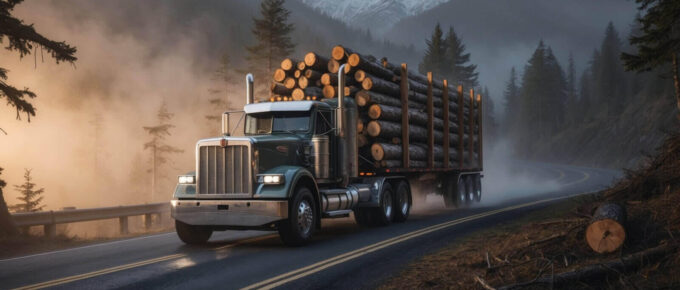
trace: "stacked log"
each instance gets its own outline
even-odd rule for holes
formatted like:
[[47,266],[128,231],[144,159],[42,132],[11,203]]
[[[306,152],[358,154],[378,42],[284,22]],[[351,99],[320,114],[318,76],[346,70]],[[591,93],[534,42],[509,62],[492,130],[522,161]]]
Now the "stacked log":
[[[337,98],[339,93],[354,99],[359,109],[359,118],[357,122],[357,140],[360,166],[362,170],[381,168],[410,167],[417,168],[430,167],[477,168],[481,167],[480,137],[481,133],[480,104],[472,91],[466,93],[460,88],[449,85],[445,80],[436,80],[430,73],[426,76],[415,71],[408,71],[406,80],[402,83],[402,67],[391,64],[384,58],[380,60],[339,45],[333,48],[329,58],[313,52],[305,54],[302,61],[286,59],[281,62],[281,67],[274,72],[270,101],[320,100],[326,98]],[[338,92],[338,71],[344,63],[347,76],[344,92]],[[408,130],[402,130],[402,124],[408,124]],[[406,156],[409,164],[403,164]],[[403,152],[407,145],[408,155]],[[404,85],[409,86],[403,91]]]

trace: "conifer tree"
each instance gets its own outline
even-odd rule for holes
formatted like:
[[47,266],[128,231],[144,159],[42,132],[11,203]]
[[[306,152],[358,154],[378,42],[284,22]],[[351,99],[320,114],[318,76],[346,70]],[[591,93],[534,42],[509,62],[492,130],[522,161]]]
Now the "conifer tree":
[[229,100],[229,86],[234,74],[231,67],[230,59],[226,51],[222,56],[220,60],[218,69],[214,73],[214,80],[218,81],[223,88],[217,89],[210,89],[209,92],[212,96],[208,101],[210,110],[209,113],[204,116],[209,123],[209,127],[217,128],[219,124],[216,123],[221,120],[222,113],[230,109],[232,105],[231,100]]
[[680,110],[680,74],[679,70],[680,38],[680,1],[670,0],[636,0],[640,12],[645,14],[637,19],[641,26],[641,35],[634,36],[630,37],[630,43],[637,47],[637,52],[633,54],[623,53],[622,56],[627,70],[636,71],[648,71],[654,68],[662,67],[670,63],[671,76],[673,76],[674,90],[678,110]]
[[578,97],[576,91],[576,77],[575,66],[573,56],[571,52],[569,55],[567,72],[566,77],[566,98],[567,96],[566,106],[567,124],[573,124],[577,123],[578,117],[576,116],[580,110],[578,106]]
[[[10,51],[18,51],[21,58],[32,53],[39,48],[43,51],[45,51],[55,59],[57,63],[62,62],[74,63],[77,59],[75,56],[76,48],[65,43],[51,40],[36,32],[32,25],[28,25],[11,14],[16,5],[20,4],[24,0],[0,0],[0,42],[7,41],[5,48]],[[16,118],[20,120],[21,114],[26,114],[28,120],[30,123],[30,117],[36,115],[36,109],[31,103],[31,99],[37,98],[36,94],[31,91],[27,88],[19,89],[7,83],[8,75],[8,70],[4,68],[0,67],[0,100],[4,100],[9,106],[16,109]],[[11,219],[2,191],[5,182],[0,179],[0,237],[18,233]],[[0,167],[0,174],[2,170]]]
[[518,129],[519,124],[518,124],[520,108],[520,104],[519,93],[520,89],[517,84],[517,76],[515,67],[512,67],[508,81],[506,83],[506,87],[504,93],[504,106],[505,108],[503,125],[504,127],[503,131],[510,136],[518,134]]
[[418,67],[420,73],[425,74],[428,72],[432,72],[436,76],[442,76],[445,68],[446,47],[444,42],[442,30],[439,23],[437,23],[430,39],[426,39],[426,51],[424,56]]
[[14,185],[15,189],[20,193],[20,196],[16,198],[23,203],[13,205],[12,208],[15,212],[33,212],[40,211],[45,207],[40,204],[44,197],[42,195],[44,192],[44,188],[36,189],[36,185],[33,181],[31,174],[32,169],[25,169],[24,179],[24,183],[20,185]]
[[158,173],[161,166],[169,161],[168,154],[175,154],[185,152],[180,149],[167,144],[165,141],[166,136],[171,136],[170,129],[176,126],[169,123],[174,115],[168,112],[166,104],[162,103],[157,115],[158,124],[154,126],[146,126],[142,128],[150,135],[151,140],[144,144],[144,150],[148,149],[151,150],[151,168],[148,170],[151,174],[151,201],[154,201],[155,194],[160,175]]
[[445,39],[444,40],[445,53],[444,60],[444,67],[442,70],[444,77],[451,81],[450,83],[470,88],[477,86],[477,79],[479,73],[475,72],[477,66],[473,64],[468,64],[470,60],[470,53],[465,53],[465,46],[455,32],[453,27],[449,27],[449,30]]
[[246,47],[248,54],[247,59],[249,63],[249,71],[253,73],[256,79],[258,90],[258,94],[264,94],[268,85],[266,80],[270,79],[275,68],[280,62],[294,51],[295,45],[292,41],[290,36],[294,29],[294,25],[288,22],[290,11],[283,7],[285,0],[263,0],[260,6],[260,18],[253,18],[253,25],[252,32],[257,42],[255,45]]
[[623,111],[623,106],[626,102],[625,77],[623,67],[620,59],[621,51],[621,42],[617,32],[610,21],[605,32],[605,36],[602,43],[597,67],[594,73],[594,79],[595,91],[599,100],[599,105],[605,106],[608,117],[615,117]]

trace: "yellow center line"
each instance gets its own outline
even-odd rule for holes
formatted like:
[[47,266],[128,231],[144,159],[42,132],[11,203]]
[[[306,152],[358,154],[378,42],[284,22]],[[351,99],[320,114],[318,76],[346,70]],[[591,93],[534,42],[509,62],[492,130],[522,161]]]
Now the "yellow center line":
[[[113,267],[87,273],[75,275],[44,282],[16,288],[17,290],[32,289],[40,289],[64,284],[103,275],[148,265],[171,260],[187,257],[187,254],[175,254],[137,262]],[[261,236],[238,241],[233,243],[212,249],[212,250],[217,251],[235,247],[244,244],[269,239],[277,235],[264,235],[266,236]]]
[[[336,256],[293,271],[282,274],[242,288],[246,290],[255,289],[270,289],[278,287],[287,283],[316,273],[328,268],[348,261],[396,244],[433,232],[459,224],[479,219],[500,213],[558,200],[570,198],[581,194],[572,195],[535,201],[486,212],[454,220],[431,226],[395,237]],[[573,184],[585,181],[589,178],[589,174],[582,172],[585,177],[570,184]]]

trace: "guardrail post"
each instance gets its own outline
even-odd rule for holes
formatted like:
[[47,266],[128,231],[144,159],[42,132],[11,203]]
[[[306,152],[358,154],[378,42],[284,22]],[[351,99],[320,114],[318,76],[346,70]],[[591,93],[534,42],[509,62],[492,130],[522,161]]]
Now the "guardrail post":
[[146,230],[149,230],[151,228],[152,224],[152,214],[150,213],[148,213],[144,215],[145,227]]
[[55,237],[56,235],[56,225],[54,224],[45,224],[44,226],[43,224],[44,230],[44,235],[47,237]]
[[128,234],[128,217],[126,216],[120,216],[119,219],[120,233],[121,235],[125,235]]

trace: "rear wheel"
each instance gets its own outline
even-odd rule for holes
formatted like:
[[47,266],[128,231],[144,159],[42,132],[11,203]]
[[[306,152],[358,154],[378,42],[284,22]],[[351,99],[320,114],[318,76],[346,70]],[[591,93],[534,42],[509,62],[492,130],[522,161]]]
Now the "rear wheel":
[[203,226],[190,225],[177,220],[175,220],[175,225],[176,231],[179,237],[184,243],[192,245],[205,244],[209,239],[213,232],[211,228]]
[[394,204],[393,200],[394,198],[394,194],[392,188],[389,183],[385,182],[382,187],[382,193],[380,199],[380,206],[377,208],[373,208],[372,215],[373,220],[377,226],[385,226],[390,224],[393,218],[393,214]]
[[281,222],[278,229],[280,237],[286,245],[293,246],[298,246],[306,244],[312,239],[312,235],[316,227],[317,220],[315,216],[317,212],[313,197],[311,191],[305,187],[301,187],[297,189],[289,209],[289,215],[288,219]]
[[466,197],[466,204],[470,204],[474,201],[475,197],[475,187],[474,178],[472,175],[468,175],[465,179],[466,189],[467,194]]
[[479,174],[475,174],[477,175],[474,175],[474,199],[476,202],[480,202],[481,200],[482,190],[481,177]]
[[466,204],[467,194],[467,180],[462,175],[461,178],[460,176],[456,185],[456,206],[458,207],[462,207]]
[[394,205],[394,222],[403,222],[407,220],[410,213],[411,203],[411,196],[410,189],[408,183],[402,180],[397,183],[395,194]]

